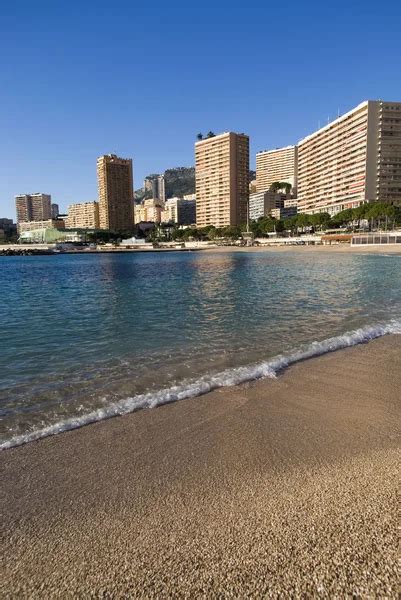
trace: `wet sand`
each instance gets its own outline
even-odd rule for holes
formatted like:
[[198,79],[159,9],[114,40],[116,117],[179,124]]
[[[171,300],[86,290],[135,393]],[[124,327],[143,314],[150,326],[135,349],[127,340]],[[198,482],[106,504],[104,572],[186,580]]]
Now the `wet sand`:
[[388,336],[367,344],[333,353],[295,365],[275,380],[264,380],[232,388],[220,389],[205,396],[109,420],[1,453],[2,468],[3,547],[2,597],[240,597],[327,597],[351,595],[396,598],[396,507],[398,442],[401,390],[401,336]]

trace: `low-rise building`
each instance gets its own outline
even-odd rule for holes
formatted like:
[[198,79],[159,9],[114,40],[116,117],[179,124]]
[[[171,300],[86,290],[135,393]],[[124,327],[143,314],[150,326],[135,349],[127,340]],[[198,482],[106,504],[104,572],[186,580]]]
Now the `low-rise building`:
[[284,207],[273,209],[271,212],[271,216],[276,219],[280,220],[289,218],[293,217],[297,215],[297,208],[296,206],[292,206],[286,207],[282,206]]
[[178,225],[193,225],[196,221],[196,199],[186,199],[175,197],[176,198],[171,198],[166,201],[161,217],[162,223],[174,223]]
[[48,219],[50,220],[39,221],[35,221],[21,222],[18,226],[20,234],[27,232],[36,230],[41,229],[54,229],[61,230],[65,229],[65,224],[64,220],[60,219],[54,220],[56,219]]
[[269,191],[265,191],[263,192],[257,192],[253,194],[250,194],[249,201],[249,219],[255,221],[264,216],[268,216],[272,210],[284,207],[284,203],[289,196]]
[[134,215],[135,223],[147,222],[160,223],[162,219],[162,212],[164,207],[164,203],[159,200],[148,199],[139,204],[135,205],[134,210]]
[[80,203],[69,205],[68,210],[68,215],[65,221],[66,228],[71,229],[97,229],[100,227],[99,220],[99,203],[95,201],[90,202]]

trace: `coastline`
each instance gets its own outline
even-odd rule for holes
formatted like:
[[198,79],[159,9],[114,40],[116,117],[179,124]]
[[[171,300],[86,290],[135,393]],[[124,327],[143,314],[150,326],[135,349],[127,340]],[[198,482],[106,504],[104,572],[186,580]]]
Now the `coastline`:
[[7,595],[125,594],[136,597],[230,593],[235,595],[264,594],[351,594],[396,596],[395,581],[396,527],[397,419],[401,386],[401,336],[393,335],[295,364],[276,379],[264,379],[234,387],[218,389],[198,398],[114,418],[2,452],[5,504],[5,574],[2,587]]

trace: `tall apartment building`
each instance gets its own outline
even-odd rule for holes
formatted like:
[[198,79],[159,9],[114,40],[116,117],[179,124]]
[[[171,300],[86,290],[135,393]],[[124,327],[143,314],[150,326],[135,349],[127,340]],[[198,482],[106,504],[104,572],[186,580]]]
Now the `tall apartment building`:
[[263,151],[256,154],[256,192],[262,192],[268,190],[274,182],[286,182],[291,184],[294,193],[296,192],[297,184],[297,173],[298,153],[297,146],[289,146],[272,150]]
[[365,101],[344,115],[300,141],[298,145],[298,210],[305,213],[328,212],[332,214],[348,208],[354,208],[366,202],[389,202],[401,205],[401,102]]
[[139,204],[135,205],[134,211],[135,215],[135,222],[138,223],[143,222],[147,222],[160,223],[162,219],[162,215],[164,204],[158,200],[148,199]]
[[164,202],[166,198],[165,185],[165,178],[164,174],[160,175],[154,174],[156,175],[151,175],[145,178],[143,186],[145,192],[152,191],[152,200],[160,200]]
[[57,218],[59,215],[59,205],[55,203],[52,203],[51,206],[51,213],[52,219],[57,219]]
[[101,229],[120,230],[127,230],[132,229],[134,222],[134,203],[133,184],[132,159],[126,159],[118,157],[113,154],[109,154],[97,158],[97,172],[99,199],[99,224]]
[[40,193],[35,193],[33,194],[23,194],[15,196],[17,219],[17,223],[33,221],[45,221],[52,218],[51,203],[51,195]]
[[247,216],[249,192],[249,137],[244,134],[229,132],[199,141],[195,145],[196,210],[196,224],[200,227],[210,225],[221,227],[240,224],[246,222]]
[[91,202],[79,203],[68,205],[68,215],[65,221],[66,228],[71,229],[81,228],[84,229],[99,229],[99,203],[95,201]]

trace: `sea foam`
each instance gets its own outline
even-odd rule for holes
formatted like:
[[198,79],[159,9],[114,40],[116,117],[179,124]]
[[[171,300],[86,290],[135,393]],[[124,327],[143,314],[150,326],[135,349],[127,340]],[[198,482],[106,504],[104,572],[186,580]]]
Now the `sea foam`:
[[298,362],[331,352],[364,343],[389,334],[401,334],[401,321],[392,319],[389,323],[363,327],[322,341],[315,341],[286,355],[279,355],[269,360],[252,365],[227,369],[216,374],[208,374],[193,380],[184,380],[180,384],[159,390],[134,396],[120,400],[86,414],[66,419],[51,425],[33,430],[23,434],[14,436],[0,444],[0,449],[7,449],[22,445],[26,443],[74,429],[116,416],[128,414],[144,408],[153,408],[169,403],[196,397],[219,388],[232,386],[266,377],[275,378],[281,371]]

